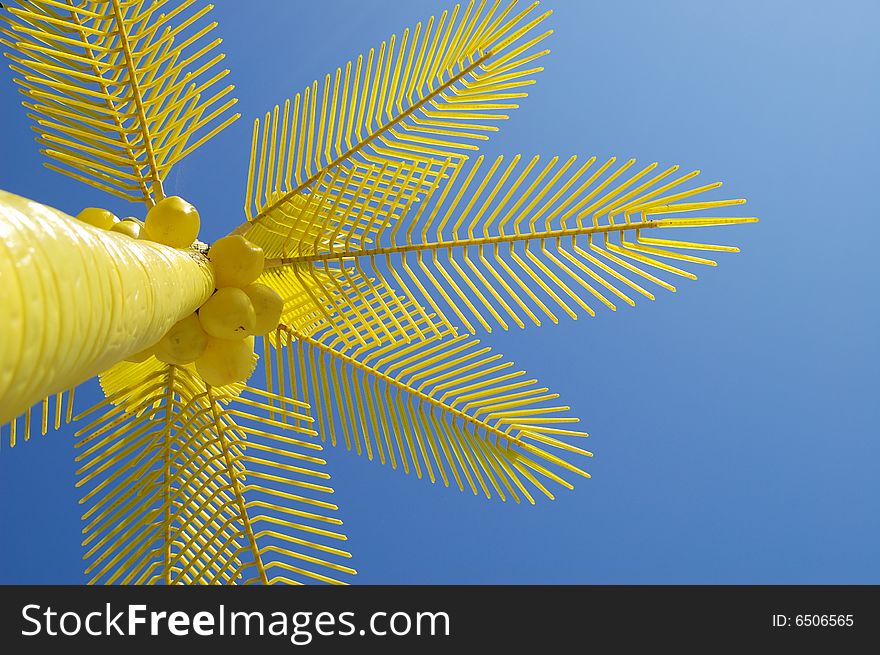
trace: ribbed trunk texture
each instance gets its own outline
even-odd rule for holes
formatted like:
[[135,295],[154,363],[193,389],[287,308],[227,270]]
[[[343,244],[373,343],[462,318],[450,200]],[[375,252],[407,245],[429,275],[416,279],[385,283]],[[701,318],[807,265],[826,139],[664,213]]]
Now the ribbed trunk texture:
[[121,360],[156,343],[173,324],[199,307],[210,295],[214,287],[213,275],[205,257],[194,251],[181,250],[95,228],[54,209],[0,190],[0,426],[48,395],[66,390],[88,379]]

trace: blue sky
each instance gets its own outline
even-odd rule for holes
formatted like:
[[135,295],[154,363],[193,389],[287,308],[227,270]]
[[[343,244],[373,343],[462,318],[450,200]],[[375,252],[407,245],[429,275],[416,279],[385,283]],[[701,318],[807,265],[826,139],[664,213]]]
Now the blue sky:
[[[880,583],[880,492],[877,384],[878,328],[875,251],[878,234],[876,199],[880,48],[875,35],[880,6],[873,2],[546,1],[555,33],[540,82],[485,152],[630,157],[703,170],[703,178],[723,180],[730,195],[748,197],[747,212],[763,222],[725,230],[722,241],[740,244],[742,254],[721,256],[719,266],[656,300],[551,327],[492,334],[485,339],[556,391],[582,417],[590,438],[592,480],[535,507],[498,504],[416,480],[336,449],[327,453],[360,583]],[[252,119],[330,70],[451,2],[264,1],[216,3],[221,32],[244,118],[176,168],[167,187],[195,203],[204,218],[203,238],[213,239],[240,222]],[[65,430],[0,453],[0,582],[83,583],[72,430]],[[125,216],[133,209],[44,169],[8,69],[0,72],[0,187],[74,213],[86,205],[105,205]]]

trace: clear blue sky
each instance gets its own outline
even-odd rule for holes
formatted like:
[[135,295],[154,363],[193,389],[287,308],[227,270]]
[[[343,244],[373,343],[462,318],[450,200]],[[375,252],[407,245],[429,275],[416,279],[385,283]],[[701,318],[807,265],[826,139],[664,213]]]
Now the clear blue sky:
[[[491,153],[614,155],[702,169],[705,178],[724,180],[731,196],[745,196],[760,223],[723,232],[744,249],[654,302],[552,327],[492,334],[488,341],[563,395],[590,431],[592,480],[535,507],[498,504],[419,481],[336,449],[327,453],[361,583],[880,583],[880,434],[878,410],[877,201],[880,46],[876,37],[880,6],[873,1],[815,2],[595,1],[547,0],[556,33],[539,84],[487,150]],[[252,118],[386,37],[452,3],[413,1],[262,1],[218,3],[217,14],[244,119],[178,167],[167,185],[199,206],[211,240],[240,222]],[[83,582],[72,429],[0,453],[0,582]],[[0,187],[75,213],[81,206],[103,204],[124,215],[132,210],[43,168],[10,73],[0,71]]]

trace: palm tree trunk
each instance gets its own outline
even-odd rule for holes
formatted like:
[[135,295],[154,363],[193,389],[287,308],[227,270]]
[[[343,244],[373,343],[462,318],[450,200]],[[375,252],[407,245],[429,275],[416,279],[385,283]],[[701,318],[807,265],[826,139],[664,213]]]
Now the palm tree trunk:
[[0,190],[0,426],[48,395],[70,389],[121,360],[156,343],[174,323],[197,309],[210,295],[214,287],[213,274],[204,256],[194,251],[180,250],[95,228],[51,208]]

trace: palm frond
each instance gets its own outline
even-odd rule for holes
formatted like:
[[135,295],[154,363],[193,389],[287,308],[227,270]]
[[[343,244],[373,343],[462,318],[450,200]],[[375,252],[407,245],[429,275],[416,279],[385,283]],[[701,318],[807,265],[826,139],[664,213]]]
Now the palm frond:
[[520,495],[532,503],[535,489],[552,499],[554,494],[544,485],[547,481],[573,488],[562,476],[568,473],[590,476],[565,458],[570,455],[591,456],[572,442],[588,435],[565,427],[579,420],[567,415],[569,407],[552,404],[558,396],[539,384],[476,340],[446,332],[409,343],[350,347],[330,329],[314,336],[300,335],[282,325],[275,334],[277,363],[269,374],[280,395],[297,393],[312,405],[322,438],[381,462],[445,485],[506,500],[508,496],[520,503]]
[[346,538],[325,526],[342,524],[332,513],[338,508],[322,498],[331,492],[319,453],[305,403],[287,398],[284,409],[272,409],[283,422],[266,417],[266,392],[237,385],[220,388],[206,387],[189,367],[168,366],[152,359],[141,364],[121,363],[101,377],[108,397],[81,416],[96,415],[79,433],[79,485],[87,490],[82,502],[87,505],[84,547],[92,583],[181,583],[192,584],[301,582],[305,580],[339,582],[330,575],[355,573],[337,561],[351,555],[329,544]]
[[[84,437],[75,445],[81,450],[78,486],[87,490],[81,502],[89,507],[83,516],[87,567],[90,583],[171,583],[192,580],[195,575],[216,575],[229,582],[239,546],[235,526],[235,506],[229,502],[233,494],[215,436],[206,427],[177,366],[163,366],[137,380],[138,394],[121,390],[82,415],[103,410],[75,435]],[[178,428],[187,436],[175,439]]]
[[715,199],[705,195],[722,184],[693,185],[699,170],[681,175],[675,165],[661,170],[655,162],[638,170],[633,159],[618,165],[614,157],[598,166],[595,156],[578,166],[574,156],[563,162],[557,157],[542,165],[538,156],[524,164],[518,154],[507,164],[501,156],[486,168],[482,156],[460,169],[462,179],[425,198],[415,213],[402,218],[408,229],[401,240],[397,229],[378,229],[374,245],[359,249],[277,258],[267,262],[267,268],[326,266],[328,262],[359,262],[365,275],[379,275],[377,263],[392,271],[402,283],[404,275],[411,284],[400,286],[414,305],[426,302],[450,330],[454,319],[475,333],[475,323],[490,331],[495,324],[506,329],[511,321],[522,328],[528,320],[540,325],[543,316],[557,323],[560,311],[576,319],[581,312],[593,315],[598,304],[614,310],[620,301],[634,306],[636,294],[653,300],[652,284],[675,292],[667,276],[696,279],[696,275],[680,266],[691,264],[715,266],[716,262],[692,252],[738,252],[737,247],[648,236],[658,230],[729,225],[757,221],[753,218],[723,217],[724,209],[744,203],[743,199]]
[[348,538],[337,530],[343,523],[335,514],[339,508],[328,500],[334,489],[326,485],[331,477],[325,470],[326,462],[320,455],[322,447],[316,440],[308,405],[301,401],[276,395],[261,389],[246,387],[243,394],[232,398],[214,397],[214,418],[221,433],[239,446],[241,452],[233,458],[234,465],[242,467],[237,482],[242,504],[242,514],[247,517],[255,557],[240,568],[244,584],[299,584],[312,581],[339,584],[357,571],[343,563],[352,555],[336,546]]
[[196,7],[195,0],[158,0],[149,3],[118,0],[26,0],[3,16],[9,27],[0,27],[12,70],[16,73],[43,153],[56,163],[46,163],[49,168],[123,198],[150,203],[165,196],[161,185],[173,165],[239,117],[228,112],[236,100],[230,96],[233,86],[218,87],[229,71],[214,68],[224,57],[215,51],[221,39],[206,39],[217,25],[204,20],[212,6]]
[[274,257],[289,251],[304,255],[369,242],[375,232],[395,220],[419,195],[439,186],[477,146],[517,104],[540,69],[532,64],[548,51],[537,48],[551,32],[536,29],[551,12],[537,13],[537,1],[525,7],[514,2],[471,1],[463,12],[459,6],[435,19],[383,42],[377,53],[375,49],[313,84],[288,102],[255,121],[245,207],[248,222],[238,229]]

